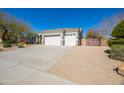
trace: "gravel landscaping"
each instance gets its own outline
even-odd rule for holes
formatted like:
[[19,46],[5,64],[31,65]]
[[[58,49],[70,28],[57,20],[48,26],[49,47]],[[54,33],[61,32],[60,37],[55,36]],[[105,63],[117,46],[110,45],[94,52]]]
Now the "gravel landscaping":
[[124,84],[124,77],[120,76],[116,73],[117,72],[112,70],[117,67],[121,62],[114,60],[110,59],[106,53],[104,51],[110,48],[106,47],[85,47],[79,46],[81,47],[75,47],[69,52],[51,68],[48,71],[48,72],[60,77],[64,78],[65,79],[70,80],[78,84]]

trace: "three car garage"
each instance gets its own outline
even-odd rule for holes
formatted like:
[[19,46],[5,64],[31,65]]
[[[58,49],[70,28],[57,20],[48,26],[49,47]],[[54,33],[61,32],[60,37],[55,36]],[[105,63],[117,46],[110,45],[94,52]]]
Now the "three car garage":
[[[44,39],[45,37],[45,42],[44,40],[45,44],[43,45],[54,45],[58,46],[61,45],[61,35],[59,34],[56,34],[52,35],[45,35]],[[75,46],[76,44],[76,34],[71,34],[69,33],[65,35],[64,40],[64,45],[67,46]]]
[[42,40],[40,41],[42,41],[42,45],[47,45],[58,46],[62,45],[67,46],[73,46],[80,45],[81,37],[82,33],[81,35],[81,29],[59,29],[55,30],[44,31],[40,33],[41,36],[38,37],[41,37],[42,36]]

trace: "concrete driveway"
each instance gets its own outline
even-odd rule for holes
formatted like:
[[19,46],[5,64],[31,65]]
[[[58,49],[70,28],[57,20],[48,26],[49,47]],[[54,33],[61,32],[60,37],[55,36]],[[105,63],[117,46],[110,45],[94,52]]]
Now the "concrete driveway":
[[37,45],[35,46],[26,48],[22,48],[14,50],[4,52],[0,52],[0,84],[74,84],[71,81],[65,80],[61,78],[48,73],[46,71],[51,67],[61,58],[68,52],[70,51],[71,47],[63,47],[45,46]]

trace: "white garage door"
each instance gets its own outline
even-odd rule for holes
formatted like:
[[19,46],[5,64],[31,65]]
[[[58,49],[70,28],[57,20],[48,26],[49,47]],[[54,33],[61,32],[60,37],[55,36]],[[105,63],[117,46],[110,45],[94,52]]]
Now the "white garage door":
[[75,46],[76,44],[76,34],[66,34],[65,39],[65,45],[68,46]]
[[60,35],[46,35],[45,38],[45,45],[58,45],[56,46],[60,45],[60,41],[61,41]]

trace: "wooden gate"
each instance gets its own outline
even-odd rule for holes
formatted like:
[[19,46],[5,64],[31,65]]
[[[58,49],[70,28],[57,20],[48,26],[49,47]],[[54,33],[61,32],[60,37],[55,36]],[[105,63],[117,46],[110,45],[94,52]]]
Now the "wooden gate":
[[101,46],[101,40],[99,39],[95,39],[89,38],[91,39],[86,39],[86,45],[89,46]]

